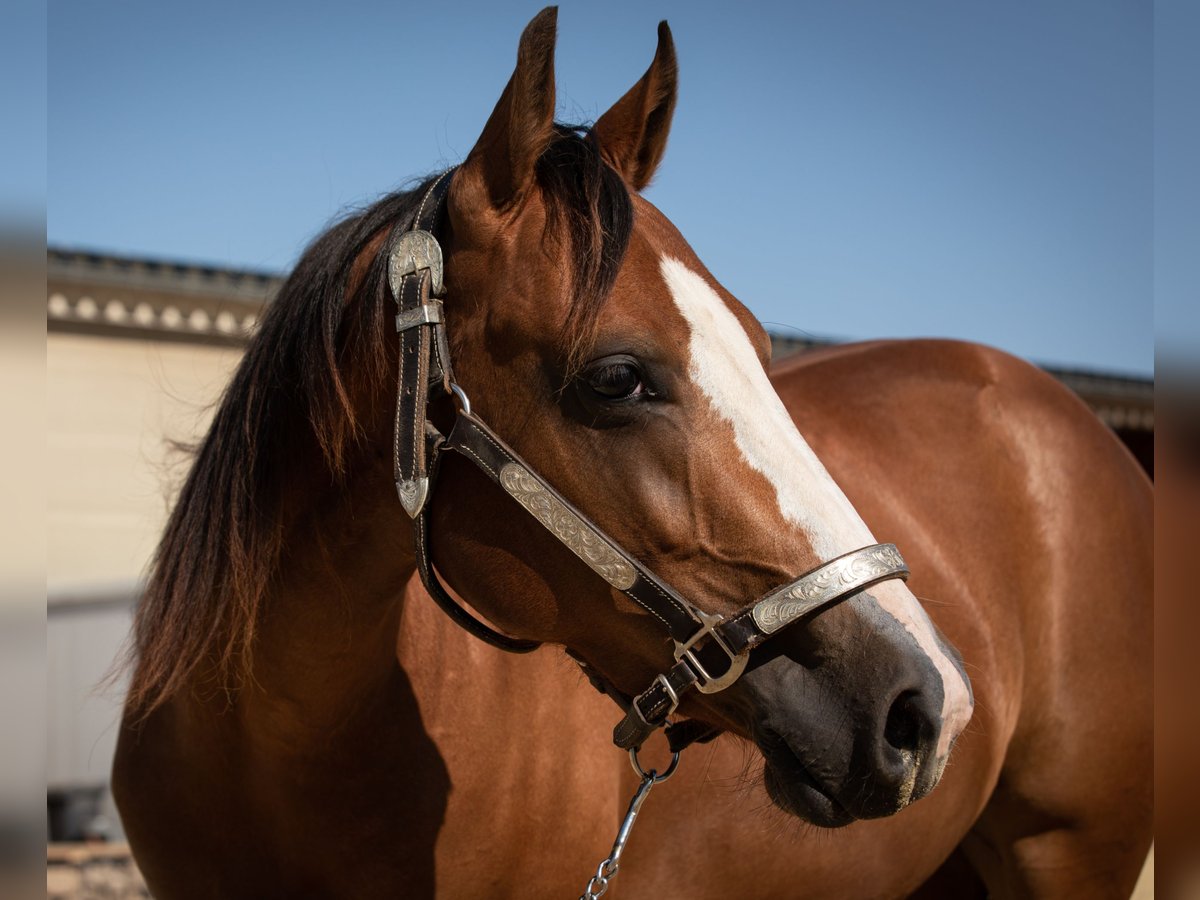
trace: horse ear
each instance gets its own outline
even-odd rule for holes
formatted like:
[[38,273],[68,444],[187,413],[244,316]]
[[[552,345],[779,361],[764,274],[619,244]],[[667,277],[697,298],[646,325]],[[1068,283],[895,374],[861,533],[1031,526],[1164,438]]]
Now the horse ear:
[[649,184],[664,153],[677,94],[677,65],[673,39],[666,20],[658,25],[658,45],[654,59],[643,77],[610,109],[595,123],[594,130],[604,156],[637,192]]
[[544,9],[529,22],[520,38],[516,68],[473,149],[469,153],[455,182],[467,190],[480,183],[486,194],[486,200],[493,209],[504,209],[518,201],[533,178],[535,163],[553,139],[553,117],[555,108],[554,51],[556,36],[557,6]]

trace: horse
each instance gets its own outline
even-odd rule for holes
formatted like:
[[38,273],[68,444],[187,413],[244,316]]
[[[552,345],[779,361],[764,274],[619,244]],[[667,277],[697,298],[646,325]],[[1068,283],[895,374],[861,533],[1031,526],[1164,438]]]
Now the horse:
[[[267,311],[220,403],[171,514],[135,617],[131,679],[113,772],[113,791],[136,859],[155,897],[428,897],[617,895],[673,897],[1126,896],[1151,841],[1151,488],[1130,456],[1075,396],[1030,365],[984,346],[942,341],[881,341],[822,350],[772,368],[764,329],[705,267],[668,219],[641,196],[663,157],[677,92],[677,59],[666,22],[646,74],[589,129],[554,123],[555,8],[545,9],[522,32],[514,73],[464,163],[339,222],[309,247]],[[643,801],[646,782],[602,736],[613,719],[647,726],[615,742],[658,755],[668,705],[677,771],[644,805],[620,866],[595,870],[635,790]],[[844,562],[906,557],[731,647],[732,630]],[[701,627],[681,641],[670,617],[681,609]],[[638,706],[667,683],[673,704]]]

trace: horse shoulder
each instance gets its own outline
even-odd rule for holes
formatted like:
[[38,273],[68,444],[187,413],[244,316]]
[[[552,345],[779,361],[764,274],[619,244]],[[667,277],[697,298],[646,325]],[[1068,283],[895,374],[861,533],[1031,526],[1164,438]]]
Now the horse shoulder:
[[[879,342],[834,348],[778,366],[773,380],[798,425],[881,540],[896,540],[914,571],[910,584],[918,596],[932,598],[927,611],[963,653],[976,693],[976,717],[957,750],[960,770],[984,761],[992,796],[973,830],[974,861],[992,885],[1037,894],[1040,871],[1075,869],[1079,884],[1107,892],[1130,891],[1150,841],[1152,737],[1152,491],[1148,480],[1126,449],[1073,392],[1039,369],[1000,351],[962,342],[921,340]],[[954,771],[927,804],[953,784]]]
[[[581,887],[611,844],[614,827],[632,790],[627,756],[612,747],[608,737],[620,711],[588,684],[576,666],[556,647],[544,647],[530,654],[513,655],[486,645],[455,625],[435,604],[415,577],[408,585],[397,644],[397,658],[412,687],[420,726],[432,741],[449,786],[443,813],[436,822],[425,821],[418,811],[393,810],[398,828],[432,829],[436,842],[433,863],[438,896],[474,896],[483,886],[500,895],[558,896]],[[395,764],[405,768],[412,763],[399,754]]]
[[[991,621],[992,641],[1015,645],[1042,681],[1064,675],[1101,650],[1123,664],[1149,665],[1152,495],[1149,481],[1126,449],[1073,392],[1036,367],[995,349],[957,341],[911,340],[850,345],[783,364],[774,373],[775,384],[798,425],[880,539],[897,539],[906,555],[954,578],[939,586],[954,593],[937,599],[971,602],[971,613]],[[913,584],[923,585],[922,565],[914,564]],[[1025,690],[1041,689],[1024,674]],[[946,617],[942,608],[929,609],[935,619]],[[1120,625],[1102,628],[1105,614]]]

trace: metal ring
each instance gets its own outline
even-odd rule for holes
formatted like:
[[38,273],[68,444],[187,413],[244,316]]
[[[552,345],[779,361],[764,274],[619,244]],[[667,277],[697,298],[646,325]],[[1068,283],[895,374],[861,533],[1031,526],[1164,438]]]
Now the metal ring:
[[471,414],[471,404],[468,396],[464,390],[458,385],[452,382],[450,385],[450,389],[459,402],[459,407],[462,413],[469,415]]
[[680,751],[672,752],[672,759],[666,770],[661,775],[654,769],[644,770],[638,758],[638,747],[629,749],[631,764],[635,772],[643,779],[649,779],[656,784],[667,780],[673,775],[678,765],[680,757]]

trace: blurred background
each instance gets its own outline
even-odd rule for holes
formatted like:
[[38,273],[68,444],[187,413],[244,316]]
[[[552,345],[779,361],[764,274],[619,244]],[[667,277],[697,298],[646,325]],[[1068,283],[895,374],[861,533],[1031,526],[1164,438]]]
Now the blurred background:
[[[1048,368],[1082,396],[1152,473],[1155,281],[1154,16],[1147,3],[970,4],[924,1],[720,5],[701,2],[561,4],[557,60],[559,119],[592,122],[638,78],[654,54],[656,21],[670,20],[680,59],[680,96],[667,157],[647,196],[672,219],[716,276],[761,318],[775,337],[776,358],[827,342],[881,337],[948,336],[990,343]],[[121,650],[133,602],[188,457],[175,448],[200,436],[264,304],[306,244],[339,215],[466,156],[511,72],[518,35],[538,4],[468,2],[416,6],[400,2],[176,4],[58,0],[47,8],[46,289],[47,647],[47,828],[51,841],[122,841],[107,789],[122,682],[102,683]],[[60,851],[63,891],[82,882],[74,851]]]

